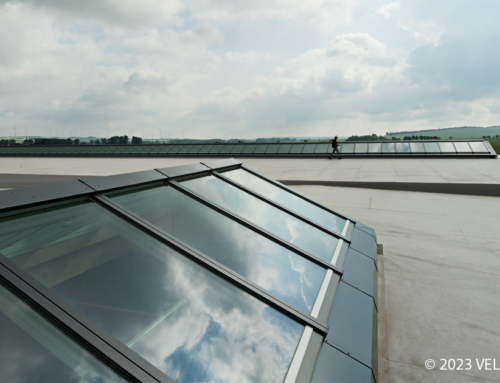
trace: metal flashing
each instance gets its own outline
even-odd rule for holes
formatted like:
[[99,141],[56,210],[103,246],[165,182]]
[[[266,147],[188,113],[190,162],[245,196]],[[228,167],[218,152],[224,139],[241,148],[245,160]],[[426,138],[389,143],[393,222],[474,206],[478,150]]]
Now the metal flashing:
[[107,191],[130,186],[143,184],[162,180],[167,178],[166,176],[154,170],[147,170],[149,171],[144,171],[114,175],[105,177],[98,177],[87,180],[82,179],[81,181],[89,187],[96,191]]
[[200,162],[203,164],[213,170],[215,170],[227,167],[234,166],[242,165],[242,162],[239,161],[233,158],[229,158],[229,159],[216,160],[212,161],[208,161]]
[[174,178],[173,177],[190,175],[203,172],[206,172],[210,170],[209,168],[201,163],[195,163],[193,164],[176,166],[172,167],[156,169],[156,171],[170,178]]
[[0,191],[0,210],[17,208],[35,204],[43,203],[81,196],[94,192],[92,188],[83,184],[78,181],[70,181],[54,184],[50,184]]

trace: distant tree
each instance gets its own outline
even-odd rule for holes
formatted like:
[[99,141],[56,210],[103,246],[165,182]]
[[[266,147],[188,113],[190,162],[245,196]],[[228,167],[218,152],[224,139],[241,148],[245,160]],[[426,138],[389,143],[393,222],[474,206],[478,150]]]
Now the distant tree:
[[490,139],[492,137],[488,135],[487,138]]
[[453,139],[453,136],[450,136],[449,138],[450,140]]
[[484,136],[481,138],[485,139],[488,137]]
[[134,144],[142,144],[143,142],[142,138],[133,136],[132,139],[131,143]]
[[96,145],[100,145],[101,143],[102,142],[98,139],[96,139],[95,143]]
[[73,143],[76,145],[80,145],[80,140],[79,139],[75,139],[74,141],[73,139]]
[[94,140],[90,140],[89,144],[92,145],[94,145]]
[[107,144],[107,139],[105,138],[101,138],[101,143],[103,144]]
[[494,136],[497,138],[499,138],[500,136],[499,135]]

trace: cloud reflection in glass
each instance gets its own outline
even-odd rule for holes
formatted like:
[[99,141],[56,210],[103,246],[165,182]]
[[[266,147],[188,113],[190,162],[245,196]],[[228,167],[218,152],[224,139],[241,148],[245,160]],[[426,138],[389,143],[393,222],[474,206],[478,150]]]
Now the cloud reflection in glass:
[[213,176],[206,176],[181,182],[187,188],[209,200],[258,225],[281,238],[330,263],[338,241],[338,239],[308,224],[225,182]]
[[158,368],[179,382],[204,381],[220,382],[283,381],[304,327],[204,268],[197,263],[131,225],[97,204],[85,202],[15,216],[0,221],[0,252],[6,256],[89,318]]

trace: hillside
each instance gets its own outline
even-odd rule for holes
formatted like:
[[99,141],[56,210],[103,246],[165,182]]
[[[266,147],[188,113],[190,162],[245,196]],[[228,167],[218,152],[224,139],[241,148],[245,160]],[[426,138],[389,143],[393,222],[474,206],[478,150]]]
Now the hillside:
[[447,139],[451,136],[455,139],[483,138],[483,136],[489,136],[493,137],[500,134],[500,126],[492,126],[490,127],[461,127],[438,129],[414,131],[388,132],[386,136],[390,138],[392,137],[403,138],[406,136],[418,135],[431,136],[437,136],[443,139]]

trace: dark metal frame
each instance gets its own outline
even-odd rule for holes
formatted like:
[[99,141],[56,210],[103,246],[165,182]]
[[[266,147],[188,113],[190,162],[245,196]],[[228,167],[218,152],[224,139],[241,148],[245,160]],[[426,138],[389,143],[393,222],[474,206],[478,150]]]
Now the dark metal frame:
[[[216,170],[241,167],[248,171],[239,161],[229,159],[133,173],[20,189],[13,189],[0,192],[0,218],[43,209],[54,206],[91,199],[120,216],[159,240],[179,250],[184,254],[253,296],[298,322],[313,328],[314,332],[323,336],[327,334],[328,328],[324,315],[315,318],[278,297],[165,232],[106,197],[103,193],[116,190],[131,189],[139,187],[166,183],[224,215],[257,232],[282,246],[327,269],[330,269],[340,277],[343,273],[341,269],[305,251],[246,220],[190,191],[174,179],[181,177],[213,173],[228,182],[225,177],[221,177]],[[146,381],[173,382],[170,378],[86,317],[77,310],[8,259],[0,254],[0,278],[23,297],[30,305],[48,317],[106,364],[130,381]],[[349,220],[354,221],[266,177],[258,176],[325,210]],[[282,210],[316,227],[317,225],[279,205]],[[327,288],[334,293],[336,286],[335,277]],[[274,206],[278,204],[261,197],[266,202]],[[335,234],[337,238],[350,242],[341,235]]]

